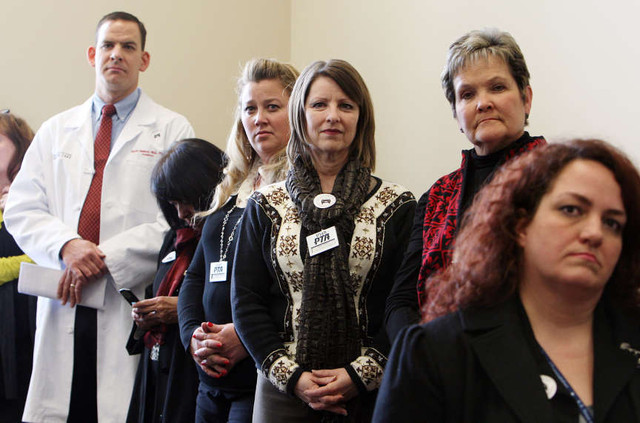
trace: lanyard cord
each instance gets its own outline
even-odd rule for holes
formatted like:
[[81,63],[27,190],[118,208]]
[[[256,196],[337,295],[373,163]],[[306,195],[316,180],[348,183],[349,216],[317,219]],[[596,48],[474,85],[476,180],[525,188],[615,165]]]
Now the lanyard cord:
[[243,216],[241,216],[235,224],[228,239],[227,244],[225,249],[224,244],[224,234],[227,223],[232,212],[237,208],[235,204],[226,214],[223,220],[221,231],[220,242],[220,261],[225,261],[230,246],[234,238],[235,231]]
[[594,417],[588,408],[583,402],[568,382],[564,376],[556,366],[541,346],[540,349],[545,358],[552,369],[555,375],[577,404],[580,413],[583,417],[587,423],[595,423]]

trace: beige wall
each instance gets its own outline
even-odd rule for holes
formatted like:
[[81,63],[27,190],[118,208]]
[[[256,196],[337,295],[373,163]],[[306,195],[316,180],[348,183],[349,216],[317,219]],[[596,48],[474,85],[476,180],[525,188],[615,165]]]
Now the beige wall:
[[438,82],[449,43],[470,29],[494,26],[511,32],[522,47],[530,67],[534,96],[529,131],[554,140],[574,135],[603,137],[622,147],[639,163],[640,145],[635,135],[640,87],[637,70],[640,66],[640,50],[636,46],[640,31],[634,20],[640,15],[640,3],[632,1],[558,0],[515,1],[501,0],[444,2],[435,0],[189,0],[85,1],[23,0],[3,3],[0,24],[3,56],[0,62],[0,108],[9,107],[37,128],[44,119],[87,98],[92,93],[94,73],[86,61],[86,49],[92,41],[97,19],[111,10],[123,9],[138,15],[148,27],[151,66],[141,77],[141,87],[159,102],[189,117],[198,135],[224,146],[235,102],[234,80],[242,63],[251,57],[264,56],[288,60],[301,68],[316,59],[343,58],[353,63],[366,79],[374,100],[377,120],[378,176],[404,184],[419,195],[438,177],[459,165],[459,150],[470,145],[459,131]]
[[439,77],[449,44],[468,30],[495,27],[511,32],[522,48],[532,74],[533,102],[529,131],[534,135],[543,135],[552,140],[576,136],[599,136],[618,144],[640,164],[640,141],[636,133],[640,109],[640,50],[637,45],[640,33],[636,20],[640,13],[640,1],[551,0],[520,1],[506,0],[473,1],[405,0],[383,1],[361,0],[294,0],[292,4],[292,62],[301,66],[315,59],[342,58],[350,61],[362,74],[372,94],[376,111],[378,159],[377,175],[406,185],[419,196],[440,176],[454,169],[460,163],[460,150],[471,145],[459,131],[439,83]]
[[144,22],[148,32],[147,49],[151,55],[151,66],[141,75],[140,86],[156,101],[187,116],[194,127],[197,135],[224,147],[235,104],[235,79],[243,63],[253,57],[266,56],[288,61],[290,54],[290,0],[189,0],[182,2],[170,0],[105,1],[67,0],[58,2],[47,0],[28,0],[24,1],[3,1],[0,17],[0,37],[3,55],[0,65],[0,108],[10,107],[12,111],[26,119],[36,129],[48,117],[83,101],[93,93],[95,73],[86,60],[86,49],[94,40],[95,25],[101,16],[114,10],[126,10],[136,15]]

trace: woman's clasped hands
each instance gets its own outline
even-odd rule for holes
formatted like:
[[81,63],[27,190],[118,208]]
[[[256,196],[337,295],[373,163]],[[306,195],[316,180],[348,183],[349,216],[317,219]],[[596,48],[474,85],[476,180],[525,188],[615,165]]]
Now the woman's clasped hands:
[[346,402],[354,397],[358,394],[357,388],[348,373],[344,368],[331,369],[313,370],[310,372],[303,372],[295,387],[295,394],[313,409],[331,412],[347,416]]
[[191,340],[191,344],[190,348],[192,356],[197,364],[205,373],[214,378],[218,378],[226,376],[233,366],[249,355],[237,336],[233,323],[223,324],[218,325],[210,322],[203,322],[194,332]]

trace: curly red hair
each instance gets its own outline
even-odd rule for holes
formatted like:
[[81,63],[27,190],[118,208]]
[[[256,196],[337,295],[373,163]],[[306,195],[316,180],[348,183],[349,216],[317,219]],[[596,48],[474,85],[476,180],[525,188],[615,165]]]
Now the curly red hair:
[[611,170],[620,186],[627,217],[627,222],[623,231],[623,247],[616,267],[605,289],[605,293],[620,306],[636,311],[640,308],[640,205],[640,174],[625,154],[603,141],[590,139],[586,140],[573,140],[566,143],[550,144],[536,149],[509,162],[498,171],[490,183],[478,193],[471,208],[467,211],[456,242],[453,262],[448,268],[429,279],[430,299],[423,307],[423,322],[427,322],[445,314],[462,308],[479,307],[489,307],[504,301],[516,292],[519,282],[518,278],[523,251],[517,242],[516,229],[519,223],[530,221],[535,214],[542,197],[550,190],[559,173],[573,160],[592,160],[600,163]]

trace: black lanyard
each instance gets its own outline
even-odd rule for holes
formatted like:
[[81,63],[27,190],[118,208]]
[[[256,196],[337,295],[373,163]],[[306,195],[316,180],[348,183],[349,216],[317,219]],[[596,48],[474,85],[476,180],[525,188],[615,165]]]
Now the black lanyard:
[[547,354],[541,346],[540,349],[545,358],[552,369],[555,375],[560,382],[569,393],[576,403],[579,409],[580,414],[581,414],[587,423],[594,423],[595,421],[593,415],[574,390],[570,385],[566,379]]

